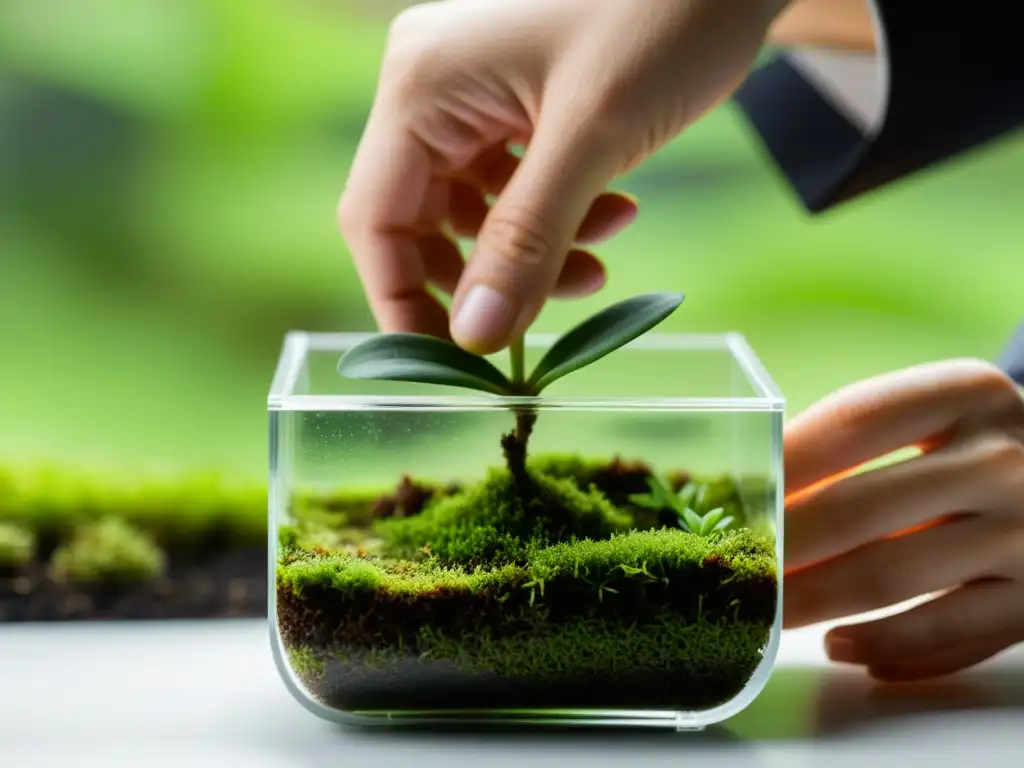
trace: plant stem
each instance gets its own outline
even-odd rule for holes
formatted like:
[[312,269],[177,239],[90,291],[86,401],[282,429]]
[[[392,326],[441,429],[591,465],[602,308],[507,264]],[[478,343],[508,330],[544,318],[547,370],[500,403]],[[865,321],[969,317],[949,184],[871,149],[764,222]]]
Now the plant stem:
[[[502,446],[509,469],[521,489],[525,490],[529,479],[526,470],[526,452],[528,440],[537,416],[531,409],[517,408],[515,412],[515,431],[502,437]],[[517,390],[521,390],[525,381],[525,369],[524,365],[525,351],[524,338],[520,335],[509,347],[511,362],[511,380]]]
[[509,347],[511,362],[511,379],[512,383],[518,386],[523,384],[525,379],[525,372],[524,363],[525,353],[524,336],[519,336]]

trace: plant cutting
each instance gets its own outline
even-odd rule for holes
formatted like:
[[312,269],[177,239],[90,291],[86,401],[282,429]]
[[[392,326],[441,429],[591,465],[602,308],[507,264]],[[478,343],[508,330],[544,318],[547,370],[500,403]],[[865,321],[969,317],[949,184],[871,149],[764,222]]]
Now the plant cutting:
[[[603,708],[706,712],[740,697],[766,655],[777,611],[777,552],[769,524],[776,514],[768,450],[762,477],[691,471],[667,455],[622,455],[614,432],[596,434],[581,451],[544,449],[556,439],[564,447],[593,411],[558,407],[547,397],[550,385],[629,345],[671,315],[684,300],[678,293],[639,295],[604,309],[557,338],[527,370],[524,338],[510,345],[508,371],[443,339],[407,333],[373,335],[338,349],[337,372],[348,381],[377,380],[456,387],[476,393],[472,398],[417,399],[317,399],[321,412],[298,410],[277,416],[295,442],[281,444],[304,462],[317,455],[341,456],[333,489],[291,479],[275,532],[275,612],[282,658],[308,697],[339,712],[395,716],[460,711],[558,710]],[[486,414],[473,424],[486,443],[494,428],[494,463],[485,450],[454,448],[458,477],[427,471],[418,457],[443,464],[448,449],[471,434],[453,427],[466,411]],[[404,456],[391,486],[366,485],[351,467],[386,463]],[[680,404],[654,409],[680,424],[701,417]],[[736,415],[725,412],[711,415],[723,436]],[[404,418],[402,431],[383,428],[391,418]],[[292,353],[282,358],[304,367],[310,361]],[[631,399],[621,409],[651,414]],[[742,488],[766,488],[751,501]],[[376,441],[345,445],[364,434]],[[429,450],[417,454],[414,440]],[[515,425],[502,424],[511,411]]]
[[[349,378],[376,379],[450,385],[508,397],[537,397],[553,382],[597,361],[658,325],[682,304],[684,297],[677,293],[652,293],[625,300],[600,311],[562,336],[555,342],[528,376],[524,373],[524,341],[521,336],[510,345],[511,376],[507,376],[485,358],[473,354],[450,342],[425,335],[402,333],[387,334],[370,339],[347,352],[338,364],[339,373]],[[522,484],[529,480],[525,468],[527,444],[537,416],[531,408],[517,408],[515,429],[501,439],[509,471]]]

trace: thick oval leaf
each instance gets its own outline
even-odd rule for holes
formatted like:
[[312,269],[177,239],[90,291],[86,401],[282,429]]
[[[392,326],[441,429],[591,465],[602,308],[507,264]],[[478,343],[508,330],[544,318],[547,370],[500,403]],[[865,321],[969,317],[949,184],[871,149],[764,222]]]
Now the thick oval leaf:
[[700,533],[705,536],[710,533],[725,515],[725,509],[720,507],[712,510],[703,516]]
[[531,391],[537,393],[557,379],[594,362],[633,340],[663,321],[684,302],[684,296],[678,293],[653,293],[635,297],[613,305],[592,316],[558,339],[543,357],[531,375],[529,385]]
[[684,508],[682,511],[682,519],[689,532],[699,535],[701,531],[702,523],[702,518],[689,508]]
[[343,355],[338,365],[338,372],[347,378],[401,381],[455,386],[501,395],[512,394],[512,384],[502,372],[484,358],[475,355],[450,342],[427,335],[404,333],[394,333],[375,336],[355,346]]

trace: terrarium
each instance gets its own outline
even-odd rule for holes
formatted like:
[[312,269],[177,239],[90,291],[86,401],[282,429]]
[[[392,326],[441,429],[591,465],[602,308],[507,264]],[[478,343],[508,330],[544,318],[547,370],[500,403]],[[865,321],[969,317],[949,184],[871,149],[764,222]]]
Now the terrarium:
[[479,359],[447,342],[408,335],[291,333],[287,336],[268,400],[270,443],[270,620],[276,661],[288,688],[311,711],[330,720],[374,724],[432,721],[664,725],[695,730],[737,714],[759,694],[772,670],[781,626],[782,394],[740,334],[645,333],[669,312],[643,319],[628,302],[605,311],[603,343],[585,323],[563,336],[529,335],[502,355]]

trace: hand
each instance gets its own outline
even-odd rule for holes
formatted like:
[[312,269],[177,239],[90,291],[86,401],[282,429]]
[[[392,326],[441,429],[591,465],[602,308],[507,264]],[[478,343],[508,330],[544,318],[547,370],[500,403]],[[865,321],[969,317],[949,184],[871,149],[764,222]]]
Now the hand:
[[[916,367],[864,381],[838,391],[796,418],[788,427],[785,440],[787,503],[784,540],[787,571],[784,584],[785,626],[796,627],[888,607],[916,598],[942,594],[894,616],[832,629],[825,638],[831,659],[865,666],[874,677],[885,680],[906,680],[947,674],[983,661],[1024,639],[1024,403],[1014,382],[993,366],[972,360],[956,360]],[[854,467],[910,445],[920,447],[921,455],[877,469],[851,474]]]
[[[634,200],[605,190],[618,174],[628,171],[741,84],[772,23],[788,0],[451,0],[414,6],[400,15],[392,26],[375,102],[338,207],[339,220],[379,326],[385,331],[416,331],[451,338],[469,350],[484,354],[500,350],[530,326],[550,295],[590,295],[604,284],[604,266],[583,246],[604,240],[629,224],[638,213]],[[451,234],[477,238],[467,265]],[[451,320],[428,286],[453,294]],[[521,160],[508,149],[529,146]]]

